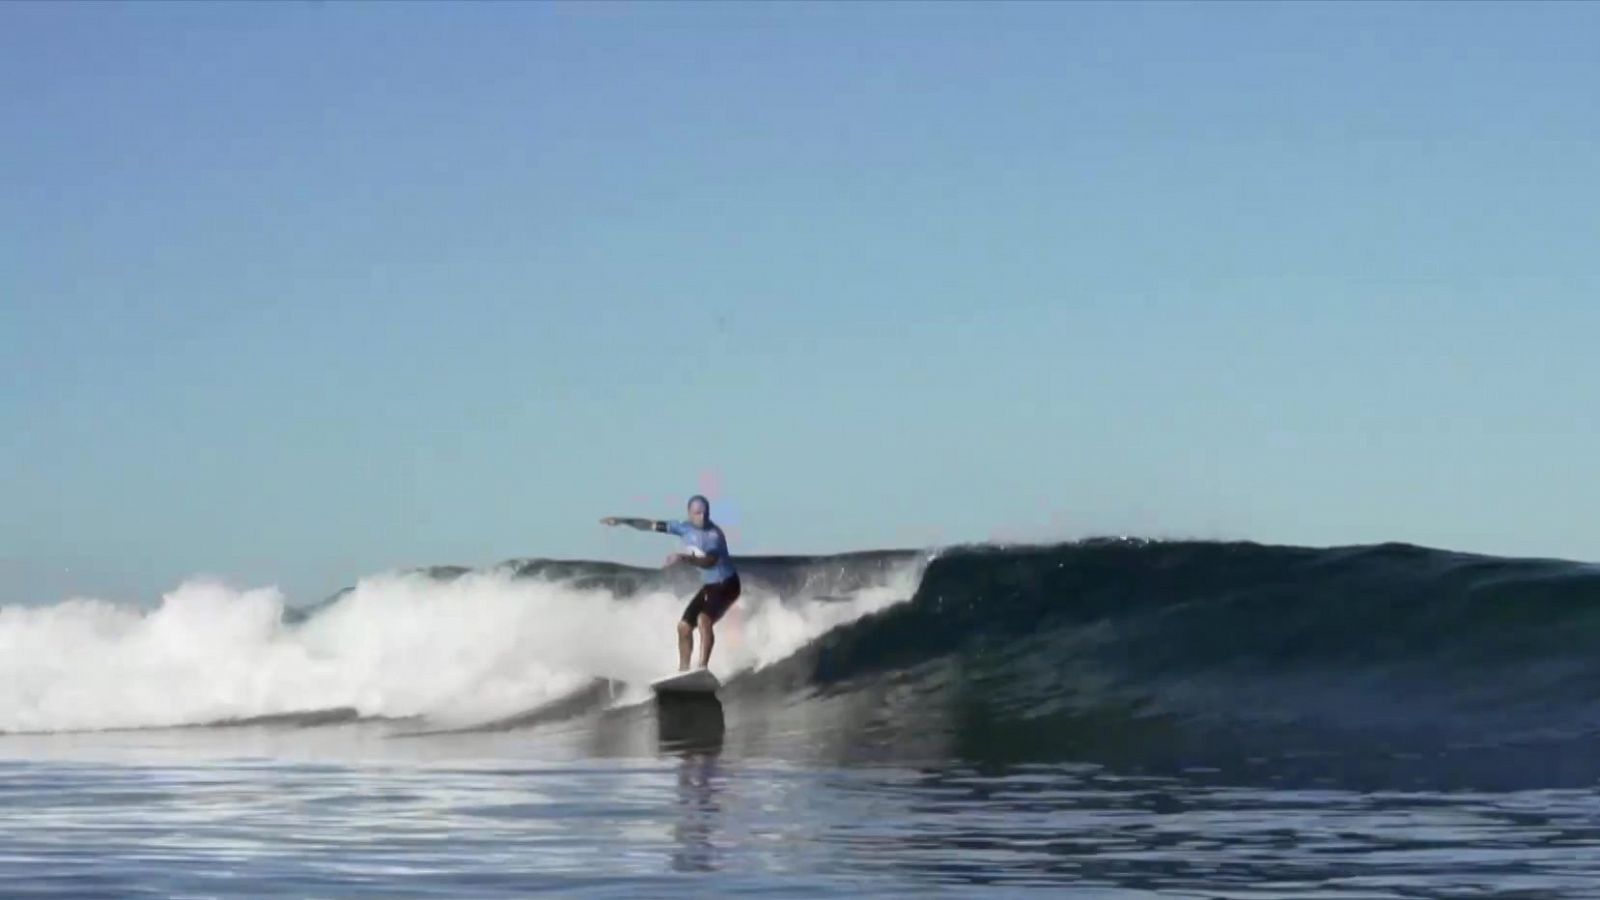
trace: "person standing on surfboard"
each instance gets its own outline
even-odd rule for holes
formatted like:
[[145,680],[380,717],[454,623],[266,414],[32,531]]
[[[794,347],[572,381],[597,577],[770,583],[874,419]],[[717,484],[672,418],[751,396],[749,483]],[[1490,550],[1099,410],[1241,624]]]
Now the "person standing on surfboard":
[[662,521],[639,518],[606,517],[599,521],[606,526],[626,525],[641,530],[669,533],[682,537],[685,547],[668,557],[667,566],[681,562],[701,569],[702,587],[689,601],[677,626],[680,665],[679,672],[688,671],[693,648],[694,632],[698,630],[701,647],[699,668],[707,668],[714,643],[713,627],[740,596],[741,588],[739,577],[733,565],[724,533],[710,518],[709,500],[698,494],[691,497],[687,504],[688,521]]

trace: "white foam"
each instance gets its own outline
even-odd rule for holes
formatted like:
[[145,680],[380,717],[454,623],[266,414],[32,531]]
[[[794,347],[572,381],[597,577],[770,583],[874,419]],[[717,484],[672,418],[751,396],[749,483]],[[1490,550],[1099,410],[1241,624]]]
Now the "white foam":
[[[446,724],[481,721],[526,710],[604,678],[642,685],[677,666],[675,624],[685,599],[665,591],[623,601],[604,591],[575,589],[567,584],[511,577],[497,570],[440,582],[418,575],[375,575],[300,625],[282,624],[283,598],[276,589],[237,590],[213,581],[187,581],[151,610],[77,598],[50,607],[0,607],[0,731],[50,731],[181,725],[336,708],[354,708],[361,716],[425,716]],[[773,597],[750,585],[719,627],[712,668],[722,679],[783,659],[828,629],[911,597],[923,565],[910,561],[887,574],[883,582],[829,603]]]

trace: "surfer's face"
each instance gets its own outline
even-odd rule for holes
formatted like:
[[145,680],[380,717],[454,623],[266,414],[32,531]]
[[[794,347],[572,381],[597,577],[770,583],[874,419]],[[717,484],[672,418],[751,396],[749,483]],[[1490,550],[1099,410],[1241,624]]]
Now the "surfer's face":
[[706,505],[701,501],[696,499],[689,502],[687,509],[690,523],[698,528],[704,528],[708,516],[708,511]]

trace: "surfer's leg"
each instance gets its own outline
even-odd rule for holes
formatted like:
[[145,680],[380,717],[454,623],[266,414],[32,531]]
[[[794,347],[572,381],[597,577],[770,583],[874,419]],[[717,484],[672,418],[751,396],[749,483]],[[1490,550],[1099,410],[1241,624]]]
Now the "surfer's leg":
[[693,642],[691,626],[686,622],[680,621],[677,625],[679,657],[679,672],[688,671]]
[[702,648],[699,665],[702,669],[708,666],[711,653],[715,641],[713,627],[727,611],[734,601],[738,599],[742,589],[736,575],[729,579],[706,587],[703,591],[705,601],[697,618],[697,622]]
[[706,668],[709,663],[709,659],[715,641],[713,627],[713,622],[710,614],[702,612],[698,618],[698,626],[701,649],[701,654],[699,664],[699,668]]
[[693,647],[693,630],[698,619],[702,617],[702,612],[705,608],[707,591],[703,586],[690,600],[677,626],[680,665],[679,672],[688,671]]

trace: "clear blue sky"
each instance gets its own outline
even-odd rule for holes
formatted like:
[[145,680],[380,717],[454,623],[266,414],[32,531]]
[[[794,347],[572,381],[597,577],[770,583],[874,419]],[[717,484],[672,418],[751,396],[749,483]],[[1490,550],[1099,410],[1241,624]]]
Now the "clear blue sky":
[[299,603],[387,567],[544,555],[657,561],[665,543],[596,526],[600,514],[674,515],[689,492],[713,481],[740,551],[781,553],[1110,533],[1320,544],[1401,540],[1498,553],[1600,558],[1600,115],[1600,4],[1014,4],[1010,5],[9,4],[0,16],[0,600],[48,603],[73,590],[144,601],[195,572],[282,587]]

